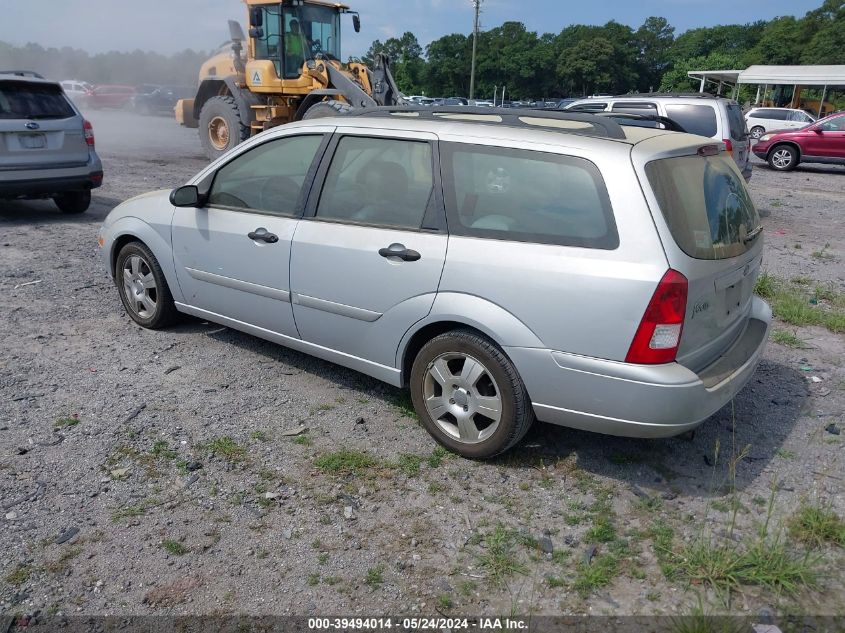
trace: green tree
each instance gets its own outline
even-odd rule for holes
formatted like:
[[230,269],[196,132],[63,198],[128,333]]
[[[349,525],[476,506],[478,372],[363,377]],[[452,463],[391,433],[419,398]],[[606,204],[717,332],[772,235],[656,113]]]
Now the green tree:
[[642,26],[636,32],[636,42],[639,49],[639,58],[640,74],[638,87],[640,91],[649,91],[658,88],[662,76],[670,64],[670,55],[674,39],[674,29],[665,18],[652,16],[646,19]]

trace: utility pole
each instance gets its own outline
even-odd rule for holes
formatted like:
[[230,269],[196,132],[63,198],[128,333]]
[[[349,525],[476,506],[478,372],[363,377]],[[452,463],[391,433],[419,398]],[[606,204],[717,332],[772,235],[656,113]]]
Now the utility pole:
[[476,59],[477,43],[479,27],[479,17],[481,4],[484,0],[471,0],[474,6],[475,16],[474,21],[473,41],[471,63],[471,79],[470,84],[469,99],[474,99],[475,75]]

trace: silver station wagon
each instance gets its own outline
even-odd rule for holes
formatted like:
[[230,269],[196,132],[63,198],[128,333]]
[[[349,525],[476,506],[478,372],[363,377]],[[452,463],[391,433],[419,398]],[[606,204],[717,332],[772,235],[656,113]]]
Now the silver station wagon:
[[593,114],[445,107],[380,109],[290,124],[257,135],[211,164],[183,187],[136,197],[112,210],[99,233],[102,256],[129,316],[143,327],[160,328],[172,322],[179,312],[216,322],[353,369],[409,390],[424,427],[446,448],[472,458],[489,458],[517,444],[535,420],[603,433],[637,437],[667,437],[691,430],[726,404],[751,377],[765,348],[771,317],[769,306],[753,294],[763,251],[761,223],[738,168],[720,142],[683,133],[629,126]]

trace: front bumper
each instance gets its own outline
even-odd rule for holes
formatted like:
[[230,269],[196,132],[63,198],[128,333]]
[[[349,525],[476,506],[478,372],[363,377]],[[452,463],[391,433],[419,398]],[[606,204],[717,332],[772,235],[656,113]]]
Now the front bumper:
[[533,348],[504,348],[518,369],[531,397],[536,416],[542,421],[580,429],[613,435],[644,438],[670,437],[693,429],[728,403],[748,382],[760,361],[766,345],[771,321],[771,309],[762,299],[754,297],[747,324],[743,332],[726,352],[703,370],[695,372],[677,363],[651,366],[629,364]]

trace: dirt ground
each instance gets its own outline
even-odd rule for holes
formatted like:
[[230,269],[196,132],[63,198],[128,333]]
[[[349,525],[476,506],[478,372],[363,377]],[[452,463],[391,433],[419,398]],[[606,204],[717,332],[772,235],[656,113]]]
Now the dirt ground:
[[[137,193],[179,185],[205,164],[195,133],[164,118],[105,112],[91,114],[106,173],[88,214],[64,217],[48,201],[0,204],[0,614],[300,614],[586,614],[639,615],[709,613],[845,615],[845,554],[834,544],[806,545],[789,530],[791,516],[803,504],[826,507],[845,517],[845,443],[837,431],[845,425],[845,339],[821,327],[776,324],[775,330],[796,334],[797,347],[771,342],[756,376],[734,401],[689,437],[644,441],[607,437],[537,423],[520,447],[493,462],[476,463],[442,453],[410,414],[408,395],[361,375],[214,324],[191,320],[166,331],[144,331],[128,319],[100,261],[95,240],[99,224],[111,208]],[[781,175],[759,164],[749,185],[766,224],[764,269],[777,276],[845,292],[845,168],[812,166]],[[744,582],[729,591],[696,571],[695,556],[752,551],[760,544],[762,530],[765,549],[806,563],[808,576],[791,587]]]

